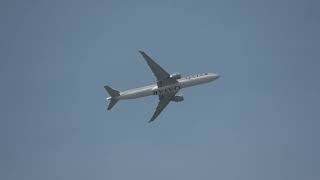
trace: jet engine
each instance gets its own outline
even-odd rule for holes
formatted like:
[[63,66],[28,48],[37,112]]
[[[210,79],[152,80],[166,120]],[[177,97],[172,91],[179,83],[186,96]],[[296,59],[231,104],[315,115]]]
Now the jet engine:
[[184,97],[182,96],[174,96],[171,100],[175,102],[180,102],[184,100]]
[[176,80],[181,78],[181,74],[179,73],[175,73],[171,75],[170,74],[170,79],[172,79]]

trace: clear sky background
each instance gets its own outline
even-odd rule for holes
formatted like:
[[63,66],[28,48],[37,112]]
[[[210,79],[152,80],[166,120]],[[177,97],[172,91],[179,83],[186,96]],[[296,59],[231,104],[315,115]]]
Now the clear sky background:
[[[205,180],[320,180],[320,108],[320,84],[319,80],[320,56],[320,3],[316,0],[241,0],[190,1],[186,0],[168,1],[133,0],[129,1],[77,0],[32,0],[28,1],[2,0],[0,4],[0,144],[0,180],[71,180],[103,179],[112,180],[134,179],[143,180],[181,179],[186,180],[200,179]],[[147,123],[154,111],[159,98],[153,97],[129,101],[121,101],[108,113],[105,100],[108,95],[102,87],[107,84],[120,91],[153,83],[155,78],[137,50],[144,50],[169,72],[180,72],[184,75],[214,71],[222,76],[213,83],[180,91],[186,99],[181,103],[171,103],[153,124]]]

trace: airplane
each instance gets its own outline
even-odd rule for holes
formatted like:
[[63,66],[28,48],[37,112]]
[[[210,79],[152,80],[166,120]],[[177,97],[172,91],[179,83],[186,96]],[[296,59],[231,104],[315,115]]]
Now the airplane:
[[178,73],[170,74],[166,71],[144,52],[142,51],[138,51],[143,57],[146,61],[157,80],[155,84],[128,90],[120,92],[108,86],[104,86],[105,90],[109,93],[110,97],[107,98],[107,101],[110,101],[107,110],[111,110],[114,106],[119,100],[134,99],[143,97],[148,96],[155,95],[159,97],[159,101],[156,109],[153,115],[149,121],[149,123],[154,121],[159,115],[166,107],[171,101],[180,102],[184,100],[184,97],[180,95],[176,95],[180,89],[202,84],[211,82],[219,78],[220,76],[214,73],[205,73],[187,76],[183,77]]

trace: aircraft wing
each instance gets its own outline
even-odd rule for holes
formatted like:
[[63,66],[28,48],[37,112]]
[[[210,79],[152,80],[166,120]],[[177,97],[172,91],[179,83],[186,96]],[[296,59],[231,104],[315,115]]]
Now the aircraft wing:
[[147,62],[153,73],[156,77],[158,81],[161,81],[168,78],[169,76],[170,78],[170,74],[164,70],[164,69],[148,56],[145,52],[141,51],[139,51],[143,57]]
[[173,94],[165,95],[159,95],[159,102],[155,112],[154,113],[152,117],[149,121],[149,123],[155,120],[158,116],[166,107],[170,102],[173,97],[174,97],[176,93],[171,93]]

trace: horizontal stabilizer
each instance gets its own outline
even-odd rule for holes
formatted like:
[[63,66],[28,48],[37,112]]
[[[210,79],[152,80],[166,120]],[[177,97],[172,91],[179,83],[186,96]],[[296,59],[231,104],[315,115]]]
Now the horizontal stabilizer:
[[104,87],[108,93],[109,93],[111,97],[116,97],[120,95],[120,92],[116,90],[115,90],[110,87],[106,85],[105,87],[104,85]]
[[118,101],[119,100],[115,99],[112,98],[107,109],[107,110],[111,110],[113,107]]
[[108,93],[109,93],[111,97],[110,97],[106,99],[111,101],[110,102],[107,109],[110,110],[112,109],[114,105],[118,102],[118,99],[115,98],[118,97],[120,94],[120,92],[116,90],[115,90],[110,87],[106,85],[105,87],[104,85],[104,87]]

